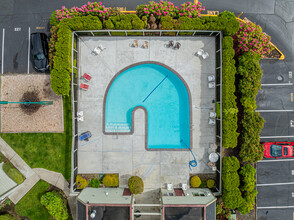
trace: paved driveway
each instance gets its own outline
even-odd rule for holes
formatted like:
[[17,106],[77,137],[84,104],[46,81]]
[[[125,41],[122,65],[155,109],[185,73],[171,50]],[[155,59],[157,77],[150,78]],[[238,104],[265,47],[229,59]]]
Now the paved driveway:
[[257,163],[257,188],[258,192],[257,199],[257,220],[268,220],[272,219],[275,220],[279,219],[284,220],[293,219],[294,207],[294,159],[281,159],[277,160],[264,160]]

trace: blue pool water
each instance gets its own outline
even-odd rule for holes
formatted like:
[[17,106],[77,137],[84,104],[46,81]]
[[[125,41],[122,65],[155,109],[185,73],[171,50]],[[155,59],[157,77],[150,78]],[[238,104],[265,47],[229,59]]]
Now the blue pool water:
[[178,149],[190,147],[190,121],[189,98],[187,90],[183,82],[170,70],[160,65],[154,64],[141,64],[126,70],[117,76],[113,82],[108,92],[105,109],[105,132],[131,132],[132,112],[135,107],[142,106],[148,111],[148,130],[147,145],[149,149]]

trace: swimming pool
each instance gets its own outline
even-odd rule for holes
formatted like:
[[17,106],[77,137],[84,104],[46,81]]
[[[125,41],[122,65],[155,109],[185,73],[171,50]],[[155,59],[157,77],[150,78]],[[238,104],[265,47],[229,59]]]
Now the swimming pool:
[[132,125],[132,113],[135,108],[140,107],[145,108],[147,113],[147,149],[184,149],[190,147],[190,105],[188,89],[180,78],[173,72],[169,69],[161,65],[153,63],[135,65],[127,69],[115,76],[109,86],[105,96],[106,99],[104,109],[104,130],[106,134],[116,133],[120,134],[133,132]]

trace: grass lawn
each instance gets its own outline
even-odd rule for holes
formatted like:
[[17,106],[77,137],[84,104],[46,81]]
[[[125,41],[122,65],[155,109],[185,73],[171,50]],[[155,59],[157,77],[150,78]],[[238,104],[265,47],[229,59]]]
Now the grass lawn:
[[15,205],[15,212],[21,216],[25,216],[32,220],[50,220],[50,216],[48,212],[45,207],[41,205],[40,200],[41,196],[45,193],[49,186],[49,184],[41,180]]
[[72,134],[71,100],[70,96],[66,97],[63,97],[64,121],[65,132],[61,134],[62,133],[24,133],[6,134],[2,133],[1,136],[25,161],[27,164],[33,168],[43,168],[54,171],[62,173],[67,180],[71,179],[70,178],[71,172],[71,156]]
[[4,162],[3,167],[2,167],[4,172],[15,182],[18,184],[20,184],[24,181],[25,177],[8,161],[4,156],[4,155],[0,153],[0,163],[3,162]]

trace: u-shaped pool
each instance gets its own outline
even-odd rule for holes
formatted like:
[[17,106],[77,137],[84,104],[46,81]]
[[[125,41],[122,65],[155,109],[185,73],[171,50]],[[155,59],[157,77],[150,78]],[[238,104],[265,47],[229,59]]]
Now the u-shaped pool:
[[105,133],[117,133],[119,134],[132,132],[132,116],[133,110],[137,107],[145,108],[147,113],[147,147],[149,150],[162,149],[184,149],[190,148],[190,101],[188,89],[183,81],[171,70],[161,65],[152,63],[136,65],[125,70],[116,76],[112,81],[106,94],[106,99],[104,108],[104,129]]

